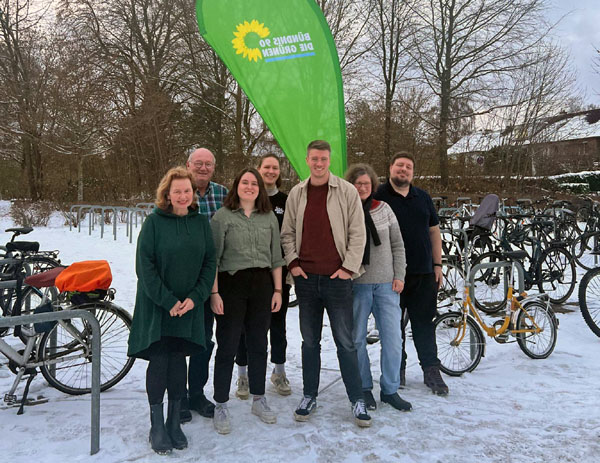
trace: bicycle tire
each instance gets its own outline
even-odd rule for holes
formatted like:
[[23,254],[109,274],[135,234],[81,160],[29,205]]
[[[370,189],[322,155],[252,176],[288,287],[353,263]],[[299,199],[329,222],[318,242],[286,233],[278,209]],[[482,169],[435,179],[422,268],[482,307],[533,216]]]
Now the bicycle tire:
[[587,233],[580,236],[573,242],[570,249],[573,257],[577,265],[586,270],[589,270],[600,267],[600,232],[594,232],[592,233]]
[[[504,268],[500,268],[482,269],[473,274],[473,302],[476,308],[489,315],[493,315],[503,310],[506,304],[506,300],[508,288],[508,275]],[[505,261],[498,252],[486,252],[478,256],[473,260],[471,268],[480,263],[495,263]]]
[[448,312],[437,317],[434,322],[437,346],[438,350],[438,357],[440,361],[440,370],[451,376],[459,376],[466,372],[471,372],[477,367],[485,353],[485,340],[482,331],[472,317],[468,316],[465,335],[459,345],[451,345],[456,337],[464,316],[459,312]]
[[565,302],[573,292],[577,283],[575,263],[573,258],[570,253],[561,247],[551,247],[543,252],[536,270],[536,281],[539,291],[548,294],[551,303],[556,304],[561,304]]
[[581,313],[587,325],[596,336],[600,337],[600,268],[596,268],[587,272],[580,283],[578,296]]
[[[516,330],[529,329],[535,328],[531,320],[532,318],[538,327],[543,330],[539,333],[516,333],[517,342],[522,351],[531,358],[536,359],[543,359],[548,357],[553,351],[556,344],[558,323],[553,311],[550,306],[538,301],[532,301],[525,305],[524,310],[520,310],[517,317],[516,326]],[[531,348],[536,346],[536,350]]]
[[[91,392],[92,367],[91,358],[91,328],[86,320],[78,319],[73,319],[64,321],[70,324],[70,328],[75,328],[84,341],[89,341],[85,347],[66,330],[61,323],[57,323],[53,330],[44,334],[40,341],[38,352],[38,361],[45,362],[66,357],[61,363],[45,363],[40,367],[40,371],[51,386],[62,392],[72,395],[79,395]],[[131,316],[123,309],[107,301],[75,305],[72,309],[82,309],[92,311],[100,323],[101,337],[101,392],[111,388],[124,378],[134,364],[135,359],[127,356],[127,345],[131,323]],[[77,354],[71,361],[71,354]],[[55,338],[55,346],[50,345]]]

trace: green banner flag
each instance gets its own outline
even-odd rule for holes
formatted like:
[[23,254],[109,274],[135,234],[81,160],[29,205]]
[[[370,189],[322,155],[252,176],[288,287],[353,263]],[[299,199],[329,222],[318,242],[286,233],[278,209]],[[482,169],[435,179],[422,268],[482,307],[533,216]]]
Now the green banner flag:
[[226,65],[266,123],[299,176],[303,179],[310,175],[305,161],[307,144],[314,139],[328,140],[332,147],[330,171],[341,176],[346,169],[346,141],[343,90],[339,61],[333,38],[324,16],[314,0],[197,0],[197,16],[200,32]]

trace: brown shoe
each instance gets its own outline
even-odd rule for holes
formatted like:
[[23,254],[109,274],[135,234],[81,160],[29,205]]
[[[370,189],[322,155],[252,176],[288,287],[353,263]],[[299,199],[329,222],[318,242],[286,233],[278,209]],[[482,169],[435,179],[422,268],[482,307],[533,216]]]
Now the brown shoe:
[[441,395],[447,395],[449,391],[448,387],[443,380],[440,373],[439,366],[435,365],[434,366],[424,367],[424,381],[425,385],[431,389],[434,394]]

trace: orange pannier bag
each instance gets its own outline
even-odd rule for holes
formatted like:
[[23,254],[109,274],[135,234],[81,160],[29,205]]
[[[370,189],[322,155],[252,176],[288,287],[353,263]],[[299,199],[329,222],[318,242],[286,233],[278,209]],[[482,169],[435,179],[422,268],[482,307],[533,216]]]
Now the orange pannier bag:
[[96,260],[92,261],[87,261],[75,262],[62,271],[56,278],[55,285],[61,292],[70,291],[87,292],[101,289],[105,290],[109,289],[112,279],[111,270],[109,264],[106,260]]

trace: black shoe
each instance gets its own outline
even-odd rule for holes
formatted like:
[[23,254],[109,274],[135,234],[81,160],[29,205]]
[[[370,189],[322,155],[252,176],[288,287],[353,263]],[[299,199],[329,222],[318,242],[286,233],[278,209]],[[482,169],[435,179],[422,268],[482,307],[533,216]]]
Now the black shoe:
[[435,365],[434,366],[424,367],[424,382],[432,391],[434,394],[446,396],[449,391],[448,387],[443,380],[440,373],[439,366]]
[[195,411],[204,417],[209,418],[214,418],[214,413],[215,405],[207,399],[203,393],[202,393],[189,397],[189,403],[190,409]]
[[376,410],[377,406],[377,404],[373,395],[371,391],[369,390],[365,390],[367,391],[363,391],[364,400],[366,405],[367,410],[372,410],[370,411]]
[[191,412],[189,408],[189,402],[186,396],[185,398],[181,399],[180,414],[180,420],[181,424],[183,424],[191,421],[192,420],[192,416]]
[[164,455],[171,453],[173,446],[165,426],[164,419],[163,405],[161,402],[160,404],[150,405],[151,429],[150,428],[149,440],[152,448],[157,454]]
[[402,399],[397,393],[390,394],[388,395],[381,392],[380,395],[380,399],[382,403],[386,403],[390,405],[398,410],[403,411],[411,411],[412,407],[411,403]]
[[187,448],[188,442],[186,437],[181,428],[180,408],[181,402],[180,400],[168,400],[168,411],[166,425],[167,432],[174,448],[179,450]]
[[360,427],[371,427],[371,418],[367,411],[366,405],[364,399],[359,399],[352,404],[352,411],[356,424]]
[[310,415],[316,410],[317,404],[316,397],[304,396],[294,413],[294,417],[296,421],[299,421],[303,422],[308,421]]

